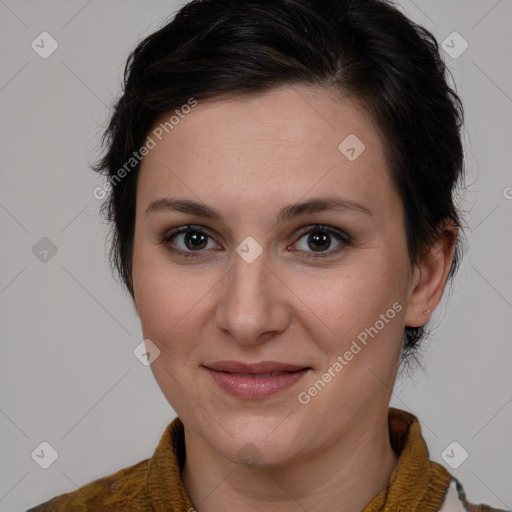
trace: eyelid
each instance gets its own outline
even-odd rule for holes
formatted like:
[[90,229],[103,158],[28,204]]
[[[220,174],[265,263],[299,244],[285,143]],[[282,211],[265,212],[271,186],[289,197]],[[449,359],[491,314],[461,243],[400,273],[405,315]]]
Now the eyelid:
[[344,242],[348,243],[352,240],[351,236],[341,229],[326,225],[320,224],[311,224],[300,229],[296,236],[299,235],[302,237],[303,235],[316,230],[321,231],[325,231],[334,235],[342,239]]
[[353,245],[353,239],[348,233],[338,228],[321,224],[312,224],[304,227],[300,229],[299,233],[295,236],[299,238],[293,244],[297,244],[304,235],[317,231],[326,232],[333,236],[338,240],[340,244],[337,248],[326,251],[306,251],[294,250],[297,252],[303,252],[308,255],[302,257],[307,260],[318,260],[318,259],[334,257],[338,255],[348,247]]

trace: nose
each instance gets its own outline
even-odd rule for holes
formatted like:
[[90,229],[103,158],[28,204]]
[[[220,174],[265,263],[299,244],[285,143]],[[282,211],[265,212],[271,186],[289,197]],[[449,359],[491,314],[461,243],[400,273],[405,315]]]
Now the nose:
[[257,346],[274,338],[285,331],[290,322],[290,305],[287,300],[288,290],[277,270],[271,268],[269,259],[264,251],[257,259],[249,263],[236,253],[234,253],[232,266],[225,276],[220,286],[220,296],[216,316],[217,328],[231,336],[236,342],[240,344]]

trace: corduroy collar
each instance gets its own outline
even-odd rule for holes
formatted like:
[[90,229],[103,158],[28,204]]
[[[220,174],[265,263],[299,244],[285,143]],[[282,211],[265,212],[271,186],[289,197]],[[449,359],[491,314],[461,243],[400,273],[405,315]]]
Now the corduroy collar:
[[[391,444],[398,458],[398,463],[391,476],[388,488],[377,495],[362,512],[437,512],[441,507],[452,477],[444,467],[439,464],[430,461],[427,447],[422,435],[418,419],[410,413],[389,407],[388,420]],[[186,512],[194,509],[181,480],[181,471],[185,458],[184,426],[179,418],[175,418],[167,427],[149,463],[147,477],[148,490],[152,499],[152,504],[156,512]]]
[[429,460],[429,452],[421,433],[421,429],[418,419],[408,412],[389,407],[388,420],[391,444],[399,460],[390,478],[388,488],[375,497],[362,512],[436,512],[440,510],[452,478],[450,474],[442,465]]

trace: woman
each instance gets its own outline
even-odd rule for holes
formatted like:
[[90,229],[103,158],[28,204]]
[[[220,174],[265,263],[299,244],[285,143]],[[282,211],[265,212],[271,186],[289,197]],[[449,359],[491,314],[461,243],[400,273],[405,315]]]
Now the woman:
[[190,2],[165,26],[142,42],[131,55],[126,68],[124,93],[115,108],[106,135],[106,154],[95,169],[109,177],[105,187],[94,192],[100,198],[108,193],[104,211],[113,225],[112,261],[133,298],[143,328],[147,360],[161,389],[178,416],[168,427],[152,457],[30,510],[281,511],[480,511],[497,509],[469,504],[461,484],[442,466],[430,460],[416,417],[388,406],[399,365],[413,360],[429,320],[458,264],[460,219],[452,198],[463,173],[461,101],[449,86],[434,37],[381,0],[210,0]]

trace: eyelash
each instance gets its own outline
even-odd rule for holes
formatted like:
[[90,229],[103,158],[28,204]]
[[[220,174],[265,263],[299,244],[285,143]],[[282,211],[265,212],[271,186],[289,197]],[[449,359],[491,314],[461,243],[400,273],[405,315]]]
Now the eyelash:
[[[300,231],[298,241],[307,234],[318,231],[322,232],[326,232],[333,236],[340,242],[340,246],[336,249],[328,251],[314,253],[310,256],[304,256],[308,259],[315,259],[329,257],[337,254],[341,252],[347,247],[353,244],[350,236],[344,232],[328,226],[316,224],[317,225],[308,226]],[[160,242],[170,251],[184,257],[201,257],[199,253],[207,252],[203,250],[193,251],[184,251],[180,249],[171,248],[169,244],[172,238],[180,234],[191,232],[199,232],[204,234],[208,237],[213,238],[199,226],[187,225],[166,233],[162,236]]]

